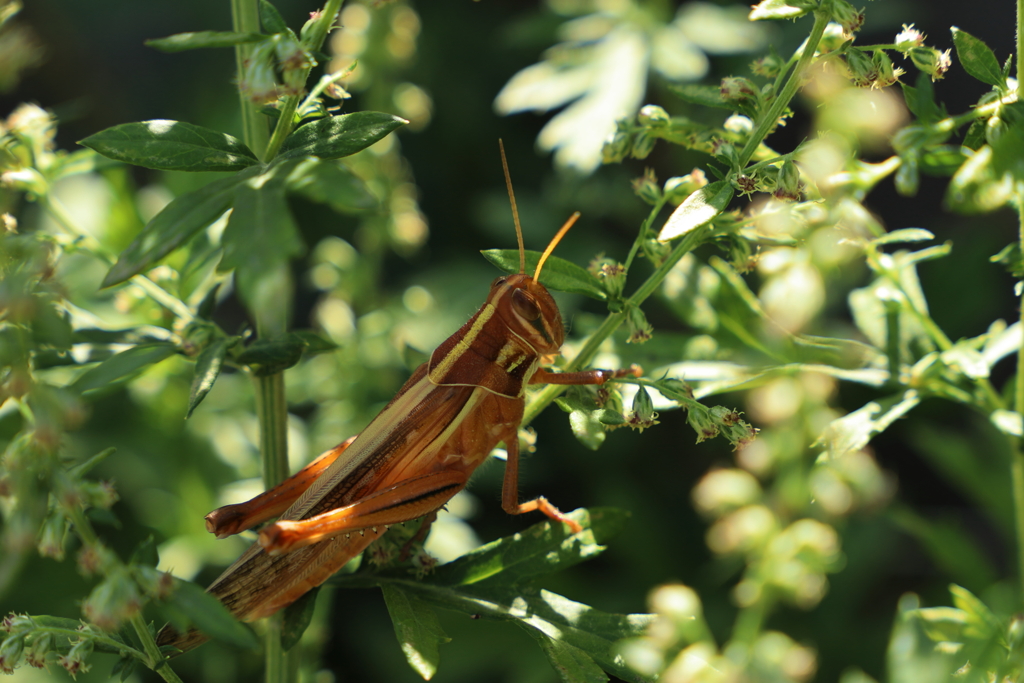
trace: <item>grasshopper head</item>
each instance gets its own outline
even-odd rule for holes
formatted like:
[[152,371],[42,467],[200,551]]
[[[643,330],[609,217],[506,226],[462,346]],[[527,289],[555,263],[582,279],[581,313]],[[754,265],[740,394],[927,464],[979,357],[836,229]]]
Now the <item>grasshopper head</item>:
[[512,333],[524,340],[541,355],[557,354],[564,340],[564,330],[559,309],[547,289],[533,278],[524,274],[511,274],[497,278],[493,283],[488,299],[495,308],[497,314]]

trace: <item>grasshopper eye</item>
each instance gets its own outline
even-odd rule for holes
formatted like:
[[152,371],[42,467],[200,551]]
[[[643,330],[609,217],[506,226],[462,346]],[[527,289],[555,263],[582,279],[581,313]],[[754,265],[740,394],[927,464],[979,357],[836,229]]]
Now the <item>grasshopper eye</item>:
[[516,289],[512,295],[512,306],[516,314],[528,321],[534,321],[540,318],[541,314],[540,309],[533,297],[528,293],[521,289]]

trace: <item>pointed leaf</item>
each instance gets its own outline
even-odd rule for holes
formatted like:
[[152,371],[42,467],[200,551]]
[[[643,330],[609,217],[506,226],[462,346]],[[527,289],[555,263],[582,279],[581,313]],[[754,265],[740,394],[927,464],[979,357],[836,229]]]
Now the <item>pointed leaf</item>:
[[727,207],[733,196],[734,190],[728,182],[723,180],[708,185],[692,193],[675,209],[666,222],[657,238],[661,242],[666,242],[686,234],[708,223]]
[[606,683],[609,679],[600,666],[584,651],[566,643],[557,637],[551,637],[536,629],[523,627],[537,641],[542,650],[548,658],[549,662],[564,683]]
[[364,212],[376,208],[379,204],[377,198],[372,194],[364,181],[340,162],[319,160],[314,156],[302,161],[288,177],[288,189],[292,192],[297,192],[311,201],[326,204],[339,213],[347,214]]
[[198,190],[182,195],[171,202],[147,224],[143,231],[121,254],[102,282],[101,287],[108,287],[122,282],[151,267],[190,238],[197,232],[207,227],[232,206],[236,186],[261,172],[258,167],[252,167],[231,177],[216,181]]
[[725,100],[721,94],[721,88],[718,86],[694,84],[671,85],[671,90],[686,102],[708,107],[727,109],[731,111],[737,109],[735,105]]
[[181,33],[161,38],[146,40],[145,45],[167,53],[177,52],[196,49],[231,47],[241,44],[255,42],[266,39],[267,36],[255,33],[226,32],[216,31],[201,31]]
[[972,638],[988,638],[1000,632],[1002,628],[999,620],[985,604],[976,596],[965,588],[954,584],[949,587],[953,598],[953,602],[956,607],[964,612],[966,619],[965,635]]
[[441,627],[433,608],[428,605],[414,595],[390,584],[381,585],[386,604],[394,626],[396,637],[409,664],[424,680],[429,680],[436,673],[439,661],[438,645],[451,641]]
[[316,598],[321,588],[316,587],[306,593],[284,610],[281,632],[281,648],[286,652],[290,650],[298,643],[310,624],[314,615]]
[[956,27],[952,27],[953,40],[959,60],[967,73],[976,79],[990,85],[995,86],[1005,87],[1006,81],[994,52],[981,40],[966,32]]
[[[598,279],[585,269],[571,262],[552,255],[546,260],[541,273],[540,281],[544,286],[557,291],[580,294],[599,300],[607,300],[607,294]],[[502,271],[509,273],[519,273],[519,250],[490,249],[480,251],[483,256]],[[539,252],[527,250],[525,254],[526,260],[526,273],[532,275],[541,256]]]
[[131,379],[149,366],[164,360],[177,352],[177,346],[171,343],[162,342],[158,343],[138,345],[116,354],[83,374],[73,383],[72,388],[85,395],[115,387]]
[[282,33],[289,31],[288,27],[278,11],[268,0],[259,0],[259,9],[261,24],[268,32],[273,34]]
[[585,410],[574,410],[570,413],[569,420],[573,434],[579,442],[591,450],[596,450],[605,442],[607,434],[603,424],[593,411]]
[[229,349],[240,340],[240,337],[234,336],[217,340],[201,351],[196,360],[196,364],[190,390],[186,419],[188,419],[212,388],[220,373],[225,358]]
[[753,7],[748,17],[751,21],[781,19],[793,19],[807,14],[810,10],[805,8],[788,5],[784,0],[763,0]]
[[79,143],[109,158],[131,164],[159,170],[202,171],[238,171],[259,163],[255,155],[244,143],[229,135],[189,123],[169,120],[153,120],[114,126],[89,136]]
[[315,156],[321,159],[335,159],[354,154],[375,143],[400,126],[409,122],[395,115],[379,112],[365,111],[320,119],[302,126],[284,140],[278,159],[288,159]]
[[[260,176],[237,186],[233,201],[233,209],[222,237],[224,255],[218,267],[221,272],[236,268],[236,284],[243,301],[250,310],[269,314],[267,307],[272,305],[276,315],[287,320],[287,307],[290,297],[284,296],[287,283],[280,280],[281,276],[287,277],[287,261],[303,252],[304,246],[288,206],[285,194],[285,179],[297,162],[276,165]],[[282,295],[281,300],[268,302],[268,296],[273,297],[275,293]]]
[[168,602],[182,612],[195,627],[211,638],[229,643],[245,649],[254,650],[259,649],[259,641],[253,632],[246,626],[237,620],[223,604],[196,584],[186,581],[176,581],[175,589]]
[[926,241],[934,239],[934,234],[927,230],[919,228],[905,228],[895,230],[873,240],[872,243],[876,245]]
[[523,531],[487,544],[449,563],[437,568],[429,580],[433,583],[449,586],[474,584],[500,575],[503,583],[508,584],[527,580],[561,570],[600,554],[605,548],[601,543],[620,532],[629,516],[627,512],[613,508],[596,508],[589,510],[577,510],[567,515],[585,528],[580,534],[569,534],[562,525],[547,521],[535,525]]
[[276,339],[262,339],[258,340],[244,350],[236,359],[238,363],[253,366],[256,376],[262,376],[277,373],[295,365],[301,358],[305,345],[303,341],[289,337],[283,337]]

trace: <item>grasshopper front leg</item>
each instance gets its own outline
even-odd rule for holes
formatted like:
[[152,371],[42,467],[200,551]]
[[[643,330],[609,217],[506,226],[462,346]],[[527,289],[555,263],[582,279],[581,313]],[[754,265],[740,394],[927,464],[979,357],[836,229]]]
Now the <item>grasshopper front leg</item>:
[[298,472],[271,489],[243,503],[228,505],[212,511],[205,517],[207,531],[215,534],[217,538],[224,538],[248,529],[269,519],[280,515],[299,498],[320,475],[341,455],[357,437],[353,436],[315,459]]

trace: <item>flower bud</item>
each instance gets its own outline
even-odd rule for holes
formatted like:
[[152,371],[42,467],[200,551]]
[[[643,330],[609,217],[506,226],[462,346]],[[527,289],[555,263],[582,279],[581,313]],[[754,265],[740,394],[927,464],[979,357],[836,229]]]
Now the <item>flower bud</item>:
[[650,154],[654,147],[657,140],[655,137],[650,135],[645,132],[639,132],[636,136],[633,142],[631,156],[638,159],[644,159]]
[[308,44],[308,42],[311,38],[311,33],[323,14],[322,10],[317,10],[309,13],[309,18],[300,30],[300,38],[304,44]]
[[722,79],[720,86],[720,94],[723,99],[730,102],[741,102],[758,98],[758,91],[754,83],[748,79],[741,77],[727,77]]
[[691,173],[686,176],[669,178],[664,185],[664,192],[668,199],[676,205],[695,191],[708,184],[706,176],[702,170],[695,168]]
[[626,342],[638,344],[648,341],[652,335],[653,329],[647,321],[645,315],[639,307],[631,306],[627,314],[627,328],[630,334]]
[[25,654],[25,659],[26,663],[33,667],[42,669],[46,668],[46,657],[54,648],[54,638],[52,634],[44,632],[40,632],[35,635]]
[[118,568],[110,573],[90,594],[82,604],[82,612],[87,619],[105,631],[115,631],[125,621],[139,612],[142,603],[137,586],[124,568]]
[[658,423],[658,413],[654,411],[653,403],[648,392],[645,387],[639,386],[632,404],[632,412],[627,422],[631,428],[641,432],[646,428],[650,427]]
[[697,434],[697,438],[696,443],[700,443],[707,439],[712,438],[718,435],[719,429],[712,417],[709,409],[701,404],[692,404],[688,406],[687,417],[687,421]]
[[746,137],[753,131],[753,122],[749,117],[738,114],[733,114],[727,118],[722,127],[727,131]]
[[772,52],[772,54],[762,57],[754,61],[750,66],[751,70],[757,75],[770,79],[775,79],[780,73],[786,62],[777,54]]
[[620,120],[617,124],[617,130],[611,138],[605,142],[602,148],[602,160],[604,164],[616,163],[620,162],[629,154],[632,143],[632,135],[628,132],[627,123]]
[[838,49],[847,42],[847,38],[844,33],[844,28],[837,23],[831,22],[826,27],[825,31],[819,43],[818,50],[819,54],[826,54],[834,51]]
[[940,80],[951,66],[950,49],[942,52],[934,48],[920,46],[912,48],[908,51],[908,55],[913,63],[917,68],[931,77],[932,81]]
[[83,638],[74,644],[68,654],[58,658],[58,664],[67,670],[70,675],[74,677],[79,673],[87,673],[91,667],[84,662],[93,653],[93,641],[87,638]]
[[902,68],[894,68],[893,64],[887,53],[883,50],[876,50],[872,59],[877,71],[877,78],[871,87],[882,88],[894,85],[905,72]]
[[800,173],[796,164],[790,160],[786,160],[782,165],[779,171],[776,190],[772,195],[776,198],[785,201],[799,201],[801,197],[802,183],[800,179]]
[[47,517],[42,526],[37,547],[39,554],[45,557],[50,557],[61,562],[64,558],[64,547],[68,526],[65,516],[61,512],[53,511]]
[[0,645],[0,672],[7,674],[13,674],[14,669],[20,665],[23,657],[25,641],[24,635],[8,636]]
[[845,52],[846,63],[850,73],[852,83],[859,87],[867,87],[873,85],[878,78],[878,70],[875,64],[870,57],[862,51],[856,48],[851,48]]
[[860,29],[864,21],[864,13],[855,9],[850,3],[845,0],[831,0],[830,3],[833,20],[842,26],[844,34],[848,37],[852,37],[853,34]]
[[913,24],[908,25],[904,24],[903,31],[894,38],[895,49],[906,55],[912,48],[919,47],[924,45],[925,36],[919,31],[915,29]]
[[631,183],[634,193],[645,202],[653,206],[658,204],[661,200],[661,191],[657,181],[657,178],[652,170],[648,168],[645,171],[643,176],[634,179]]
[[638,123],[643,126],[654,128],[664,127],[670,123],[671,119],[667,112],[661,107],[657,105],[646,105],[640,109],[638,116]]

